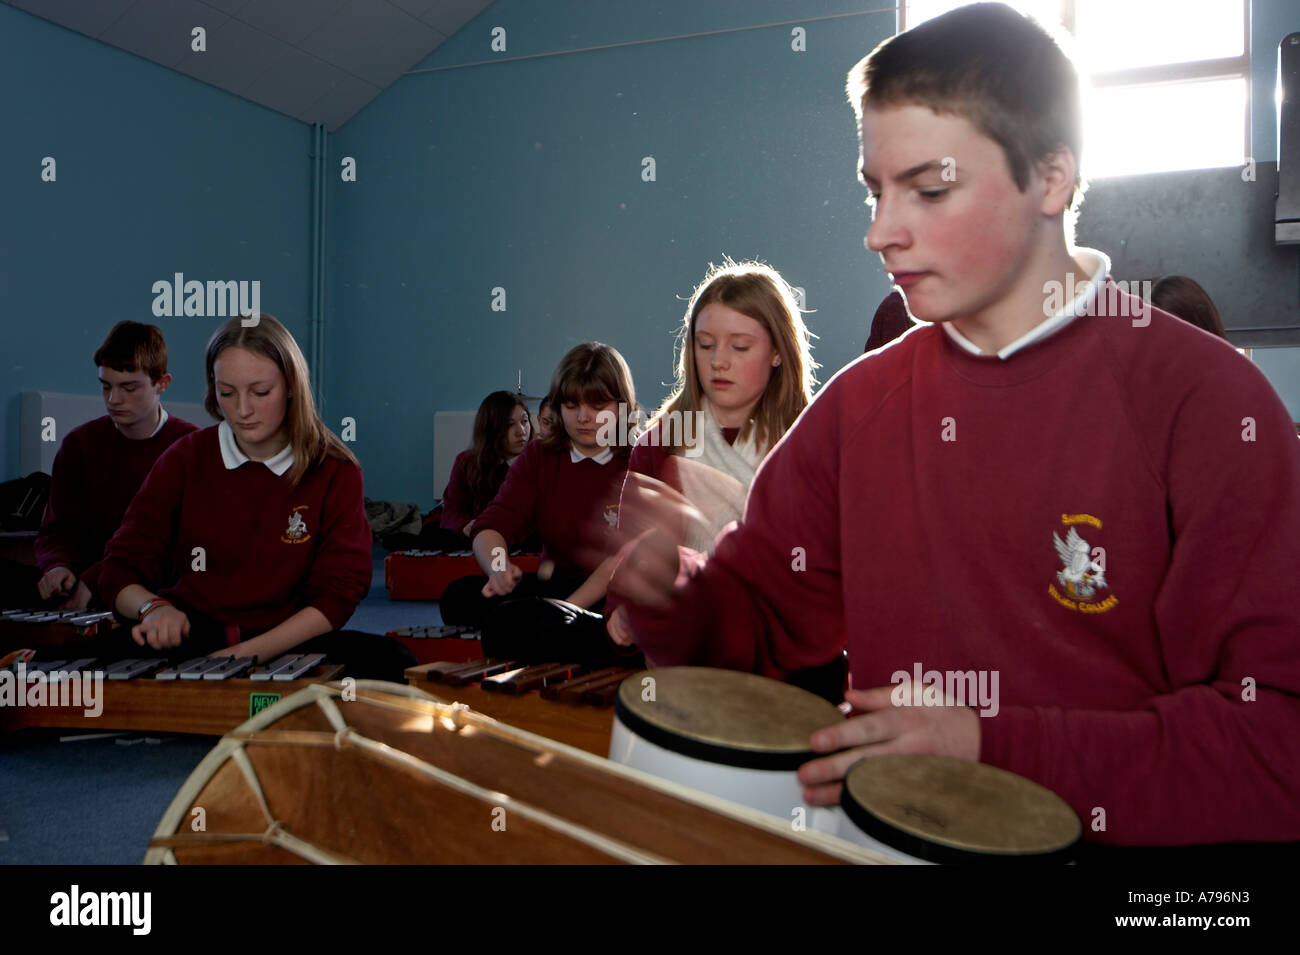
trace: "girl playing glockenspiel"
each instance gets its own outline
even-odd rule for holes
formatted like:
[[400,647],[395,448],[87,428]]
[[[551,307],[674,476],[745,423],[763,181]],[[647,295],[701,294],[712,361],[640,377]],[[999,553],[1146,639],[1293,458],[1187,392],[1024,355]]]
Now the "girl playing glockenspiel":
[[206,352],[207,409],[220,423],[179,440],[159,459],[108,546],[99,588],[105,603],[136,623],[130,632],[135,643],[165,652],[185,645],[187,655],[214,651],[266,661],[287,652],[324,652],[353,676],[397,680],[415,658],[395,640],[341,629],[369,588],[372,567],[371,534],[363,506],[361,470],[354,455],[321,421],[310,394],[306,361],[290,333],[272,316],[232,319],[213,334]]

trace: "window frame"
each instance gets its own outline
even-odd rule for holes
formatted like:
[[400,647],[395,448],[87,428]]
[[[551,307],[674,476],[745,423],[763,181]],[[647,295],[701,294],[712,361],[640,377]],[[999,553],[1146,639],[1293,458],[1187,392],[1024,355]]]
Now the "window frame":
[[[1085,74],[1084,78],[1095,91],[1118,86],[1156,86],[1217,79],[1241,79],[1245,84],[1246,99],[1243,114],[1243,163],[1253,156],[1252,130],[1251,47],[1251,25],[1252,5],[1250,0],[1236,0],[1242,10],[1242,52],[1239,56],[1179,62]],[[1077,5],[1089,0],[1058,0],[1061,29],[1075,38]],[[907,0],[898,0],[898,23],[900,32],[907,30]]]

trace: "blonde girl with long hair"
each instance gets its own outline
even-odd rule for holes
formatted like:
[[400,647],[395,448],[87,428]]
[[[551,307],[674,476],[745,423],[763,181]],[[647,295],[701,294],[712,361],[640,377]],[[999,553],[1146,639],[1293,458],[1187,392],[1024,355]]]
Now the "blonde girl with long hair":
[[710,551],[717,532],[742,515],[745,495],[759,465],[809,403],[815,379],[809,336],[793,290],[776,270],[757,261],[727,262],[712,267],[692,295],[678,335],[676,384],[633,451],[629,469],[664,481],[683,493],[702,513],[708,524],[693,530],[686,543],[698,551]]
[[[810,336],[793,290],[775,269],[756,261],[728,261],[711,268],[692,294],[678,334],[675,386],[637,443],[629,464],[629,481],[635,472],[662,481],[681,493],[693,507],[693,517],[684,529],[685,545],[700,552],[711,552],[719,532],[742,517],[747,491],[760,464],[811,401],[816,365],[811,356]],[[621,646],[633,643],[624,612],[613,606],[607,608],[608,632]]]

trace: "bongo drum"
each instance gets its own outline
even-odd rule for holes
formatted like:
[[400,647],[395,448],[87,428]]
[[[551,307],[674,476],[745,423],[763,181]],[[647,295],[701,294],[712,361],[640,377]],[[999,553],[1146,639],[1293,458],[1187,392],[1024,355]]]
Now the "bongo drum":
[[1082,823],[1069,805],[1045,787],[1013,773],[977,762],[933,755],[888,755],[863,759],[847,772],[840,800],[847,818],[842,837],[897,858],[940,863],[1031,862],[1068,863],[1082,835]]
[[760,813],[650,777],[602,758],[498,722],[458,704],[445,703],[413,687],[370,681],[313,685],[264,710],[222,739],[191,775],[165,813],[147,850],[145,863],[557,863],[574,864],[691,862],[749,864],[882,863],[879,855],[823,833],[797,831]]
[[788,826],[799,819],[810,829],[834,833],[840,829],[838,809],[805,806],[796,769],[819,755],[810,748],[811,733],[845,719],[829,701],[797,687],[754,674],[702,667],[667,667],[633,674],[622,683],[615,699],[615,717],[609,759],[779,817]]

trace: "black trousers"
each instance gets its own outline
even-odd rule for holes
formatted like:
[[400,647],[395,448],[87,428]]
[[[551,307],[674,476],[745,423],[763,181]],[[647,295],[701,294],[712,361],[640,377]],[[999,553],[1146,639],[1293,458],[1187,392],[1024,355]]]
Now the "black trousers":
[[[44,602],[40,599],[37,585],[42,575],[36,566],[19,563],[8,559],[0,559],[0,609],[36,609],[44,607]],[[51,606],[61,602],[66,597],[56,601],[50,601]]]
[[522,663],[575,662],[592,669],[611,666],[638,668],[645,665],[643,654],[635,647],[620,647],[607,637],[604,619],[600,612],[586,610],[561,600],[535,597],[508,598],[491,612],[483,629],[483,653],[491,658],[516,660]]
[[583,581],[574,575],[557,574],[548,580],[542,580],[534,573],[525,573],[512,593],[503,597],[485,597],[480,593],[488,578],[482,575],[460,579],[449,585],[439,605],[444,623],[481,629],[484,654],[490,658],[515,660],[521,663],[578,663],[591,668],[610,666],[640,667],[644,665],[644,656],[634,648],[621,648],[608,638],[602,614],[603,600],[589,611],[563,602]]
[[573,593],[582,582],[582,578],[562,572],[557,573],[548,580],[541,580],[535,572],[526,572],[522,577],[514,590],[504,597],[484,597],[481,592],[488,579],[486,575],[466,577],[453,581],[447,586],[439,603],[441,616],[445,624],[483,629],[491,613],[505,602],[530,597],[563,599]]

